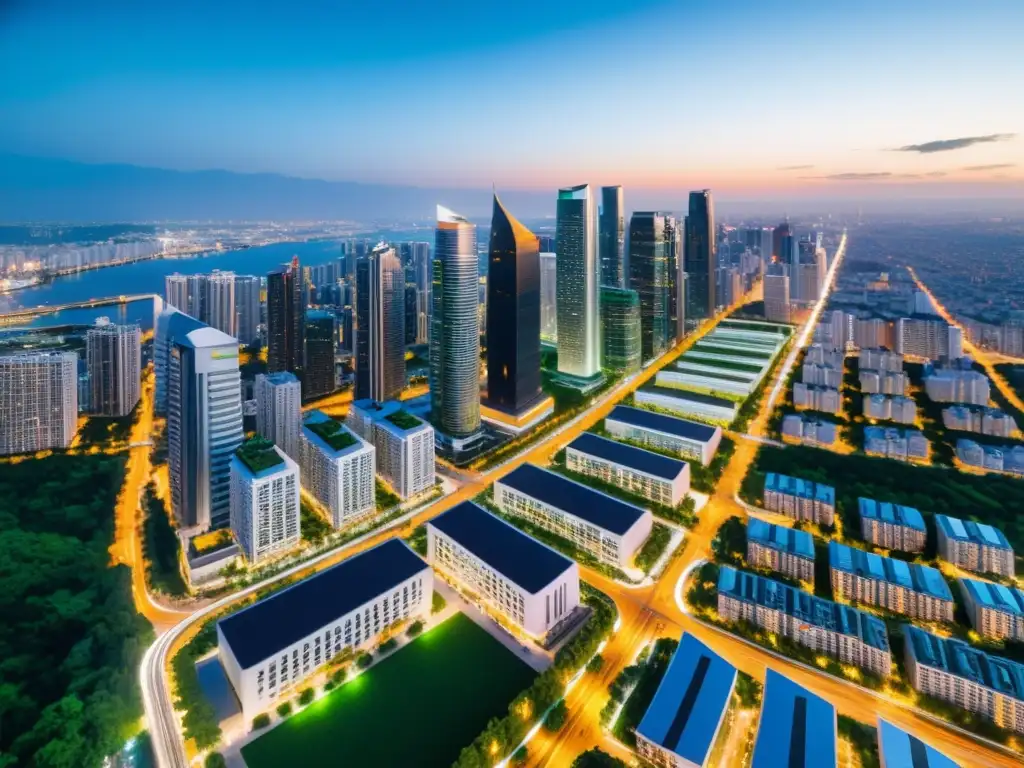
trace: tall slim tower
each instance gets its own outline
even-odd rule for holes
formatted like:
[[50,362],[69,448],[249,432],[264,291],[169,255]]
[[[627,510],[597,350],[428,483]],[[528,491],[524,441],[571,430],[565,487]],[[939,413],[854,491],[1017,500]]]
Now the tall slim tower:
[[237,320],[237,337],[242,345],[254,345],[259,343],[259,327],[261,320],[261,281],[258,276],[248,275],[236,275],[235,280],[235,308]]
[[688,212],[685,227],[685,270],[688,274],[690,305],[686,310],[687,317],[697,320],[712,317],[714,313],[716,292],[715,275],[717,257],[715,219],[711,190],[706,190],[690,192]]
[[356,264],[356,399],[370,399],[382,401],[398,398],[405,385],[405,314],[405,292],[404,271],[394,248],[380,244]]
[[683,335],[676,330],[682,327],[685,316],[685,306],[680,305],[678,301],[679,293],[679,283],[683,266],[683,233],[677,219],[671,215],[665,215],[666,274],[666,280],[668,296],[668,323],[666,341],[666,347],[671,346],[673,341]]
[[540,252],[541,316],[541,335],[543,340],[552,343],[557,343],[557,275],[556,254],[552,252]]
[[600,282],[602,286],[623,287],[625,283],[625,228],[623,188],[619,186],[606,186],[601,188],[601,203],[599,219],[599,246]]
[[666,241],[666,215],[659,212],[633,212],[630,224],[629,266],[630,276],[629,287],[639,295],[641,321],[640,352],[642,361],[652,360],[667,350],[670,328],[670,298],[668,268],[668,245]]
[[540,354],[540,333],[541,311],[539,243],[535,236],[509,213],[494,194],[489,251],[487,292],[487,405],[510,414],[521,413],[541,399]]
[[289,371],[300,375],[303,367],[305,318],[306,305],[302,275],[298,258],[294,256],[290,265],[285,265],[269,273],[267,279],[267,318],[268,368],[270,372]]
[[479,267],[475,225],[448,209],[438,205],[432,277],[432,304],[430,346],[430,386],[432,421],[440,433],[457,441],[471,437],[480,431],[479,364],[480,356],[478,311]]
[[559,190],[557,201],[556,259],[557,281],[558,369],[560,373],[581,378],[590,378],[600,374],[600,342],[598,328],[598,272],[596,238],[596,211],[589,184]]
[[306,313],[305,350],[302,390],[307,398],[321,397],[335,391],[335,357],[336,327],[334,314],[323,310],[311,310]]
[[299,433],[302,419],[301,406],[302,392],[300,383],[296,376],[288,372],[280,372],[271,374],[260,374],[255,377],[254,394],[256,402],[256,428],[258,434],[272,441],[293,459],[298,460],[299,454]]
[[203,293],[203,306],[205,310],[205,316],[199,317],[200,320],[230,336],[237,338],[237,321],[235,291],[235,273],[216,270],[212,274],[204,276]]
[[140,399],[141,353],[141,332],[138,325],[125,325],[105,324],[90,328],[86,335],[86,356],[89,378],[90,395],[89,400],[90,412],[101,416],[120,417],[129,415]]

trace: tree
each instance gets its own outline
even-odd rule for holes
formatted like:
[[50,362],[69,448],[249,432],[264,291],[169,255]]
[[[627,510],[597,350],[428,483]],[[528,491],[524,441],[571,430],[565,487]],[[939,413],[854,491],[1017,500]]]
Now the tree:
[[356,665],[361,669],[365,669],[369,667],[372,663],[372,655],[368,652],[363,652],[356,660]]
[[446,606],[446,600],[441,594],[434,590],[432,597],[432,606],[431,610],[432,614],[440,613]]
[[529,755],[527,747],[525,744],[517,749],[512,755],[511,760],[512,765],[517,766],[522,766],[526,765]]
[[206,756],[204,763],[205,768],[226,768],[226,761],[223,755],[218,752],[211,752]]
[[410,637],[416,637],[423,631],[424,625],[421,620],[417,620],[410,625],[407,631],[407,635]]
[[567,720],[568,712],[564,699],[561,699],[548,713],[544,721],[544,725],[546,729],[552,732],[556,732],[562,728]]
[[592,748],[586,752],[582,753],[576,758],[572,764],[572,768],[628,768],[627,764],[621,760],[610,755],[599,748]]
[[252,722],[253,730],[258,730],[266,727],[270,725],[270,716],[266,713],[261,713],[254,718]]
[[603,668],[604,660],[600,654],[596,654],[588,663],[586,668],[588,672],[596,674]]
[[292,706],[290,702],[284,702],[276,708],[277,714],[282,718],[287,718],[292,712]]

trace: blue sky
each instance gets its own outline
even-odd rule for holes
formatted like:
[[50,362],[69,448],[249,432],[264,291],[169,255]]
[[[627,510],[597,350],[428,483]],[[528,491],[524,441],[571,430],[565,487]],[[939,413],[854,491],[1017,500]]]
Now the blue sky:
[[[8,0],[0,9],[0,152],[189,169],[220,168],[318,178],[425,185],[543,188],[586,181],[658,188],[709,186],[737,194],[780,190],[918,185],[1019,190],[1024,180],[1024,57],[1020,52],[1024,5],[1020,0],[957,2],[711,0],[666,2],[583,0],[486,2],[295,2],[68,0]],[[985,137],[953,151],[891,150],[933,141]]]

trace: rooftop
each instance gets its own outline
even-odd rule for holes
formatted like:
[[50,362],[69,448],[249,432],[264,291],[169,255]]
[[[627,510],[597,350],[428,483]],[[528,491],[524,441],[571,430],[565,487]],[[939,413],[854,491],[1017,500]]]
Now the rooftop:
[[992,526],[972,521],[966,521],[944,515],[935,515],[936,526],[943,531],[947,538],[959,541],[970,542],[989,547],[1007,550],[1013,550],[1002,531]]
[[735,683],[736,669],[709,649],[692,635],[685,633],[652,700],[636,732],[695,765],[704,765],[707,761]]
[[903,630],[912,651],[919,664],[942,670],[961,678],[967,679],[1020,701],[1024,701],[1024,665],[1003,657],[994,656],[973,648],[963,641],[952,638],[941,638],[908,623]]
[[878,731],[879,749],[882,765],[898,768],[959,768],[955,762],[911,734],[880,718]]
[[575,565],[573,561],[534,539],[503,520],[471,502],[463,502],[427,523],[449,537],[500,573],[530,593],[535,594]]
[[782,765],[791,768],[804,768],[837,764],[837,720],[834,706],[770,668],[766,675],[759,726],[753,754],[752,768],[777,768]]
[[731,400],[710,395],[692,392],[675,388],[658,386],[653,384],[649,384],[642,387],[640,391],[644,391],[671,398],[682,401],[686,401],[736,410],[737,403]]
[[888,502],[880,502],[871,498],[859,497],[858,504],[862,519],[878,520],[882,522],[911,528],[922,532],[926,530],[924,521],[920,512],[914,508]]
[[810,533],[783,526],[768,523],[760,519],[751,517],[747,524],[747,533],[748,541],[755,541],[770,548],[782,550],[803,558],[814,560],[815,554],[813,538]]
[[256,436],[243,443],[236,451],[236,456],[252,474],[257,475],[266,470],[285,463],[272,441],[260,436]]
[[855,574],[862,577],[888,582],[938,599],[952,601],[953,597],[948,585],[939,571],[931,567],[886,557],[847,546],[834,540],[829,543],[829,562],[831,568]]
[[311,411],[304,419],[303,426],[316,436],[326,447],[335,452],[339,452],[359,443],[358,438],[349,431],[339,422],[319,411]]
[[639,472],[669,480],[673,480],[689,468],[686,462],[603,437],[592,433],[582,433],[568,447],[586,454],[618,464]]
[[720,429],[696,422],[657,413],[644,409],[618,405],[612,411],[607,418],[613,420],[639,427],[653,430],[684,438],[701,442],[709,442]]
[[627,533],[648,511],[591,488],[561,475],[525,462],[511,472],[500,478],[496,482],[520,492],[541,502],[610,532],[620,535]]
[[299,379],[294,375],[296,374],[286,371],[281,371],[268,374],[262,374],[270,383],[276,386],[292,384],[299,384]]
[[422,420],[414,416],[407,411],[401,410],[392,413],[384,418],[401,430],[410,430],[424,423]]
[[835,501],[835,489],[831,486],[776,473],[767,473],[765,480],[765,490],[817,500],[834,505]]
[[743,384],[749,384],[757,377],[753,375],[747,376],[736,375],[736,372],[727,373],[721,369],[717,369],[713,371],[694,368],[689,366],[684,362],[680,362],[676,364],[676,372],[693,376],[698,376]]
[[1007,587],[999,584],[968,578],[960,578],[959,582],[963,591],[977,604],[994,610],[1020,617],[1024,617],[1024,591],[1014,587]]
[[250,668],[321,628],[330,622],[356,609],[416,574],[430,567],[400,540],[392,539],[352,557],[295,584],[219,621],[218,625],[242,670]]

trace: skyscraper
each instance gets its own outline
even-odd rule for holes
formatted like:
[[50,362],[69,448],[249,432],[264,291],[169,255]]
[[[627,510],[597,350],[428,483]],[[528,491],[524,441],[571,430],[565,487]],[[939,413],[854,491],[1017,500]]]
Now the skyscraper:
[[639,298],[641,323],[640,354],[642,360],[651,360],[659,356],[667,349],[670,325],[670,303],[668,273],[668,245],[666,241],[666,216],[658,212],[633,212],[630,223],[629,266],[630,277],[629,287],[637,293]]
[[603,364],[607,368],[629,374],[638,371],[641,366],[641,319],[640,300],[636,291],[602,286],[600,299],[601,313],[601,329],[603,352]]
[[198,319],[230,336],[237,338],[237,316],[235,292],[235,273],[215,270],[212,274],[201,276],[202,280],[203,300],[202,304],[204,312]]
[[479,262],[477,254],[476,227],[464,218],[438,205],[432,277],[432,303],[430,345],[430,389],[432,420],[437,431],[454,442],[465,440],[480,431],[479,365],[480,357],[478,310]]
[[417,293],[416,326],[416,344],[424,344],[429,342],[429,320],[431,309],[430,293],[431,289],[431,269],[430,246],[427,242],[415,242],[410,244],[412,249],[412,265]]
[[273,372],[286,370],[300,375],[303,367],[305,320],[306,305],[304,284],[297,255],[289,265],[285,265],[269,273],[267,279],[267,319],[268,371]]
[[78,406],[78,356],[73,352],[25,352],[0,357],[0,455],[27,453],[54,448],[66,448],[71,444],[77,428]]
[[417,343],[418,301],[418,293],[417,286],[413,283],[406,282],[404,290],[404,341],[406,345],[413,345]]
[[558,362],[558,372],[574,377],[591,378],[600,373],[600,349],[598,327],[598,273],[596,239],[596,210],[588,184],[558,190],[556,217]]
[[541,252],[539,256],[540,267],[541,313],[541,339],[547,342],[557,343],[557,275],[556,254],[552,252]]
[[601,204],[599,218],[599,245],[600,281],[602,286],[622,287],[625,283],[625,228],[623,188],[619,186],[606,186],[601,188]]
[[520,413],[535,404],[541,397],[540,356],[540,332],[541,312],[539,244],[537,238],[507,211],[495,193],[493,201],[488,267],[487,332],[487,405],[510,414]]
[[366,256],[356,262],[356,384],[355,399],[368,398],[379,401],[397,399],[405,386],[405,294],[404,271],[395,249],[381,243]]
[[687,317],[696,321],[714,316],[714,305],[716,293],[715,284],[716,257],[715,222],[712,195],[710,190],[690,192],[688,214],[685,224],[685,270],[688,276],[689,306],[686,310]]
[[311,399],[329,394],[335,390],[335,362],[336,328],[334,315],[330,312],[322,310],[309,310],[306,314],[305,343],[305,364],[303,370],[303,381],[302,390],[305,397]]
[[[772,243],[771,260],[787,264],[792,263],[792,232],[788,221],[779,224],[772,232]],[[790,241],[785,239],[790,237]]]
[[666,275],[668,297],[668,317],[669,321],[666,340],[666,347],[671,346],[673,341],[677,338],[682,338],[683,334],[676,330],[683,327],[685,316],[685,306],[678,303],[679,291],[678,286],[683,270],[683,233],[676,218],[670,215],[665,215]]
[[301,425],[301,384],[295,375],[289,372],[280,372],[269,374],[258,374],[254,386],[254,395],[256,402],[256,428],[258,434],[273,442],[292,458],[297,460],[299,453],[299,432]]
[[237,338],[242,345],[255,345],[259,343],[259,327],[261,320],[261,281],[258,276],[248,275],[235,275],[235,295],[237,322]]
[[90,386],[89,411],[100,416],[121,417],[130,414],[140,399],[141,353],[141,332],[138,325],[98,324],[88,330],[86,336],[86,356]]
[[763,291],[766,321],[788,323],[791,319],[789,266],[778,262],[768,264],[763,280]]

